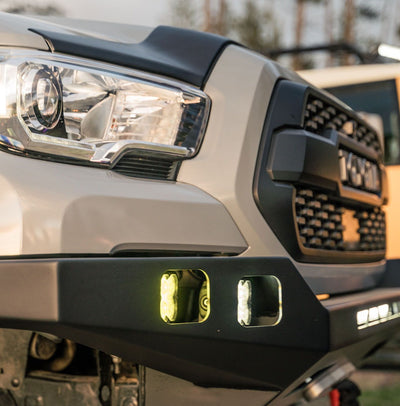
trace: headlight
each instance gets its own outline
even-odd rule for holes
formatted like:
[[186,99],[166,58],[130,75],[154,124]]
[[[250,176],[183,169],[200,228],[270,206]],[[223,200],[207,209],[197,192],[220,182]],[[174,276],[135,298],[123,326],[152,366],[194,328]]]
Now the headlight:
[[209,108],[209,98],[199,90],[174,81],[165,80],[159,77],[105,64],[87,61],[82,59],[40,52],[33,53],[2,50],[0,54],[0,145],[12,150],[63,161],[80,160],[109,167],[126,151],[145,151],[146,155],[168,156],[170,160],[179,160],[193,156],[199,148],[207,120]]

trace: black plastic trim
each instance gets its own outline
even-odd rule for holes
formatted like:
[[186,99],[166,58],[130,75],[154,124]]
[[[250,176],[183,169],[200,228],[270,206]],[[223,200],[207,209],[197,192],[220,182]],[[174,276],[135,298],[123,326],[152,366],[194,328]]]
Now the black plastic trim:
[[386,287],[396,286],[400,286],[400,259],[388,259],[386,263],[386,271],[382,278],[381,282],[381,286]]
[[184,81],[199,87],[203,88],[211,70],[225,47],[236,43],[230,39],[213,34],[173,27],[159,26],[141,43],[131,44],[114,42],[92,37],[74,34],[69,34],[42,29],[29,29],[40,35],[51,44],[51,49],[58,52],[106,62],[141,70],[170,77]]
[[[273,134],[273,138],[269,158],[267,165],[267,170],[274,181],[280,181],[320,187],[332,191],[338,191],[338,196],[342,197],[351,201],[355,201],[375,206],[380,206],[383,202],[385,197],[381,197],[382,193],[377,194],[370,192],[343,185],[340,178],[338,162],[339,150],[343,145],[343,137],[333,130],[328,137],[322,137],[304,130],[294,129],[284,129]],[[380,174],[385,171],[383,166],[379,164]],[[353,146],[353,152],[357,146]]]
[[324,138],[302,130],[296,130],[287,129],[274,134],[267,166],[267,170],[274,181],[281,181],[295,183],[299,182],[303,184],[319,185],[329,190],[335,191],[340,178],[338,163],[338,156],[337,143],[335,139]]

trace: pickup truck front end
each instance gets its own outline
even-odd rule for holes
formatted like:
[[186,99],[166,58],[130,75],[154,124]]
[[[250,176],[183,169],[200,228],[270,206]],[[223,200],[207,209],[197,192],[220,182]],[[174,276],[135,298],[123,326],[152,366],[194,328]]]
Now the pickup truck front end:
[[385,270],[385,217],[381,207],[388,201],[382,146],[375,131],[348,107],[273,62],[224,38],[164,26],[154,30],[113,24],[70,21],[70,26],[1,14],[0,59],[0,172],[2,219],[0,225],[0,317],[2,353],[6,352],[0,385],[9,404],[71,403],[112,405],[209,404],[289,405],[316,399],[350,375],[357,366],[392,336],[400,324],[400,291],[395,276]]

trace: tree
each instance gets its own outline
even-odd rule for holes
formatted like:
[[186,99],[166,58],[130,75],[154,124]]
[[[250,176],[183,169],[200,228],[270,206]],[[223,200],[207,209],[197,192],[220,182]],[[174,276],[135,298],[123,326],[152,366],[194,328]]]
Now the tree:
[[343,31],[343,38],[345,42],[352,44],[354,43],[355,35],[354,36],[355,16],[356,12],[355,7],[354,0],[346,0],[345,3]]
[[247,0],[245,4],[245,9],[243,15],[234,19],[233,31],[238,37],[239,41],[248,47],[261,53],[266,54],[269,49],[279,47],[281,37],[279,27],[272,11],[267,9],[262,9],[257,6],[254,0]]
[[218,0],[218,7],[211,7],[211,3],[210,0],[204,0],[202,8],[200,3],[192,0],[173,0],[171,3],[171,21],[172,25],[184,28],[198,29],[204,31],[214,33],[221,35],[227,35],[231,27],[230,20],[230,13],[227,5],[226,0]]
[[[295,43],[296,47],[301,46],[302,42],[303,35],[304,19],[304,6],[305,0],[296,0],[296,16],[295,39]],[[302,55],[296,54],[293,58],[293,69],[298,70],[303,68]]]
[[15,14],[33,15],[52,16],[64,16],[64,11],[57,6],[53,5],[46,5],[42,6],[22,3],[18,3],[12,5],[8,7],[3,8],[3,11]]
[[257,51],[265,54],[269,48],[275,48],[279,46],[280,40],[280,31],[273,12],[268,9],[257,7],[255,0],[246,0],[244,7],[244,13],[238,16],[234,14],[228,5],[227,0],[219,0],[213,3],[209,0],[203,0],[202,7],[195,7],[191,0],[175,0],[171,3],[172,19],[172,24],[181,27],[199,29],[201,26],[204,31],[215,33],[220,35],[231,36],[248,47]]
[[201,27],[199,23],[199,11],[197,7],[198,3],[192,0],[174,0],[171,4],[171,10],[170,12],[172,25],[183,28],[200,29]]
[[[325,34],[326,42],[330,44],[331,43],[333,43],[333,15],[332,4],[331,0],[325,0],[324,4],[325,8],[324,14],[325,30]],[[328,52],[326,64],[328,65],[326,66],[330,66],[334,63],[333,62],[332,54]]]
[[[305,4],[306,2],[318,4],[321,3],[321,0],[296,0],[296,16],[295,39],[295,43],[296,47],[300,47],[303,43],[303,37],[306,12],[305,14],[306,9]],[[300,54],[295,54],[292,61],[292,66],[294,70],[307,69],[312,69],[314,66],[314,62],[311,56],[306,57]]]
[[211,3],[210,0],[204,0],[203,10],[204,20],[203,27],[203,31],[214,33],[221,35],[228,35],[231,28],[231,14],[227,4],[226,0],[218,0],[218,7],[211,7]]

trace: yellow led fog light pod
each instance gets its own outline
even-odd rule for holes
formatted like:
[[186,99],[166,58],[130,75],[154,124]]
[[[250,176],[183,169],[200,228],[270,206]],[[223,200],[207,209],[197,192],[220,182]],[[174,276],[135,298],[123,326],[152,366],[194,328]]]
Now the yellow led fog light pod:
[[161,279],[161,285],[160,294],[161,292],[160,310],[161,318],[166,322],[174,322],[176,319],[178,311],[178,302],[177,298],[178,290],[178,279],[177,274],[171,273],[169,274],[164,274]]
[[251,324],[251,316],[252,318],[251,309],[251,294],[252,286],[250,280],[240,280],[238,284],[238,299],[237,318],[238,322],[242,325],[247,326]]
[[176,325],[184,323],[202,323],[207,319],[210,313],[210,289],[208,277],[204,271],[197,269],[169,269],[162,275],[161,282],[161,290],[160,313],[162,320],[171,325]]

